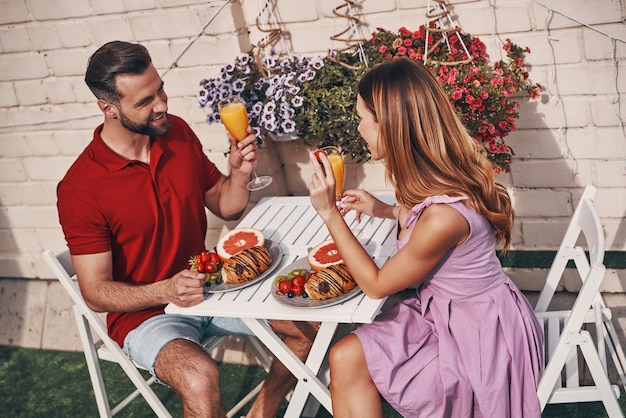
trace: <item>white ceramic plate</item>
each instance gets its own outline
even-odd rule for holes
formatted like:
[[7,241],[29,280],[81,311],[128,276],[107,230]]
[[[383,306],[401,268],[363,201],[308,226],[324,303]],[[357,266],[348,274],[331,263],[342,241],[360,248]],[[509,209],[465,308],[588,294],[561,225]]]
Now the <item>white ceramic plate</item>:
[[[279,294],[277,286],[275,282],[272,285],[272,296],[280,303],[287,306],[299,308],[310,308],[308,309],[327,307],[342,303],[361,293],[361,289],[357,286],[348,292],[334,298],[330,298],[325,300],[315,300],[308,297],[296,296],[290,298],[285,294]],[[310,270],[310,266],[306,258],[300,258],[287,266],[276,275],[288,275],[292,270],[299,269],[305,269]]]
[[268,250],[270,257],[272,261],[267,270],[252,280],[242,283],[231,283],[211,284],[210,286],[204,285],[204,293],[219,293],[242,289],[266,278],[277,268],[281,261],[283,253],[279,245],[270,240],[266,240],[265,245]]

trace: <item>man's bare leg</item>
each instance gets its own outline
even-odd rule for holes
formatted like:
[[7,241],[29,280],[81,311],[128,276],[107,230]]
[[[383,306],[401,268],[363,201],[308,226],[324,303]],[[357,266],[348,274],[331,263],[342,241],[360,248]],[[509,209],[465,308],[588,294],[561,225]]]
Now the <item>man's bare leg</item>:
[[155,371],[159,379],[171,386],[180,397],[185,418],[226,418],[221,399],[221,392],[219,384],[219,370],[217,365],[204,350],[201,346],[184,339],[178,339],[167,344],[160,352],[156,360]]
[[[273,418],[280,407],[283,400],[287,394],[296,384],[296,379],[282,363],[275,358],[271,365],[263,386],[250,410],[247,415],[248,418]],[[319,323],[283,321],[276,320],[269,323],[275,332],[284,336],[283,340],[287,346],[300,360],[304,361],[310,350],[317,331]]]

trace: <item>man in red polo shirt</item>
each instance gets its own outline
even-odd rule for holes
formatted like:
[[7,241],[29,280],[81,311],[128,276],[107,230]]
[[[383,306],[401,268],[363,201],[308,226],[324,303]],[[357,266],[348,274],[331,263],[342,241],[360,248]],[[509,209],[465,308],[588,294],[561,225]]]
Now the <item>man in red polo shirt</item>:
[[[202,274],[186,270],[188,257],[203,250],[206,231],[205,207],[222,219],[238,219],[245,209],[250,195],[246,187],[258,158],[258,151],[252,129],[244,141],[238,142],[229,137],[231,144],[228,160],[231,170],[227,177],[205,156],[197,136],[181,118],[167,114],[167,97],[162,80],[152,63],[148,51],[141,45],[115,41],[100,47],[89,60],[85,81],[96,97],[105,120],[96,129],[91,142],[70,168],[58,187],[58,212],[84,299],[93,310],[107,313],[108,332],[132,359],[149,370],[159,381],[172,387],[180,396],[186,417],[225,417],[221,401],[218,367],[198,343],[210,335],[253,334],[238,318],[192,317],[164,314],[164,306],[172,302],[180,306],[193,306],[203,299]],[[295,379],[281,363],[274,360],[264,387],[247,416],[273,417],[284,397],[295,383]],[[298,324],[288,321],[271,321],[271,327],[285,336],[285,342],[300,359],[306,358],[315,332],[314,324]]]

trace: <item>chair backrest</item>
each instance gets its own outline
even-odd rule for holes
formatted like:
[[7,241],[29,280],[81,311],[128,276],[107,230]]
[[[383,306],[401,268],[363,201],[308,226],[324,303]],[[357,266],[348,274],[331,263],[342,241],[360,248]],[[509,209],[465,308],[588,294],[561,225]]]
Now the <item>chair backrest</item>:
[[[594,204],[594,199],[597,191],[594,186],[587,185],[572,217],[561,244],[554,259],[535,308],[535,312],[546,312],[569,260],[574,260],[579,276],[583,282],[587,276],[591,266],[604,264],[605,244],[603,226]],[[582,233],[589,256],[587,256],[584,249],[576,245]]]
[[79,288],[72,278],[75,276],[75,271],[71,259],[70,250],[66,249],[57,255],[50,250],[43,251],[43,258],[61,283],[76,305],[84,305],[85,303]]
[[598,213],[594,205],[593,199],[583,195],[578,207],[579,211],[577,215],[578,224],[581,229],[586,241],[589,253],[589,260],[591,266],[595,265],[604,264],[605,246],[605,239],[602,224]]
[[[45,250],[42,255],[44,259],[71,298],[74,304],[74,310],[77,311],[87,319],[95,332],[101,340],[106,342],[110,350],[115,350],[119,349],[113,341],[108,335],[107,329],[103,319],[99,314],[89,308],[82,296],[78,284],[72,279],[75,275],[75,271],[71,261],[71,256],[68,248],[60,253],[56,254],[50,250]],[[104,354],[100,357],[110,360],[107,350],[102,350]]]

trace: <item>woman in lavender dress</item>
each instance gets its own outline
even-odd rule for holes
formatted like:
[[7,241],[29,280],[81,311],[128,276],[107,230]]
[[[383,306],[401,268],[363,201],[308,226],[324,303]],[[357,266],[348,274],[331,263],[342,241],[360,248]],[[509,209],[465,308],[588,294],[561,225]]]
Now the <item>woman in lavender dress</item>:
[[[358,85],[357,113],[360,118],[359,132],[367,143],[373,159],[384,161],[388,181],[394,186],[398,206],[388,206],[363,190],[346,190],[340,207],[335,203],[334,181],[328,160],[322,156],[322,168],[311,155],[314,172],[309,187],[312,204],[326,224],[348,268],[363,291],[370,297],[382,298],[411,287],[417,288],[415,296],[396,305],[336,344],[330,354],[332,406],[335,417],[382,417],[382,397],[405,417],[540,417],[541,411],[535,391],[542,372],[542,333],[529,302],[503,271],[496,254],[496,245],[500,242],[505,250],[509,247],[514,214],[507,190],[495,182],[493,168],[482,149],[467,133],[438,82],[422,64],[408,59],[399,59],[378,66],[366,73]],[[397,253],[379,269],[345,224],[343,215],[351,210],[372,216],[397,219]]]

